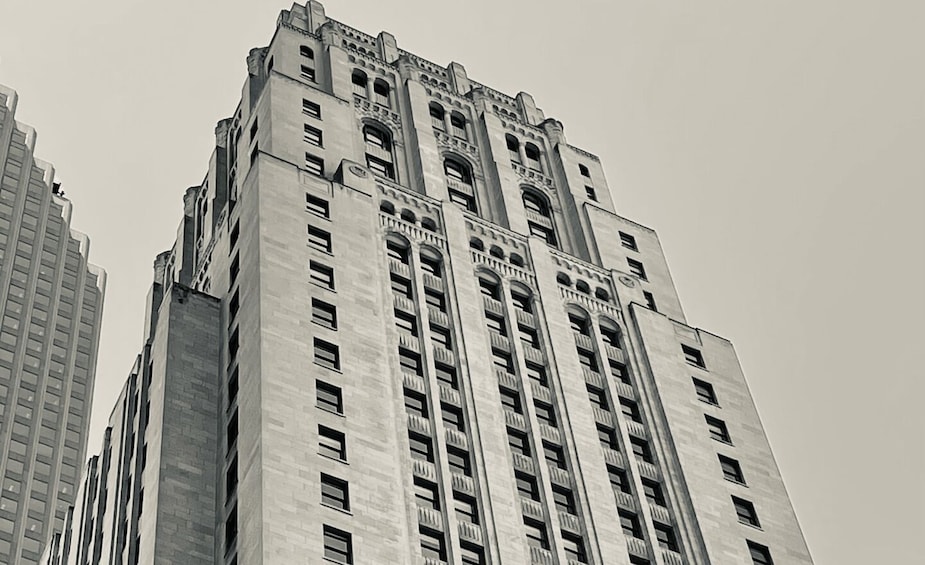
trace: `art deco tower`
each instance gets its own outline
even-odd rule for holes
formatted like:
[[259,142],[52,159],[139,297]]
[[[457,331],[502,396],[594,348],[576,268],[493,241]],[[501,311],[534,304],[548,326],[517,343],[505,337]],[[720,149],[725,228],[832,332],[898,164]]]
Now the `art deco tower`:
[[50,165],[34,158],[35,131],[14,121],[17,93],[0,85],[0,321],[0,487],[0,564],[36,564],[48,535],[63,527],[69,506],[74,504],[79,472],[84,462],[106,274],[88,263],[88,238],[70,229],[71,202],[64,198]]
[[187,190],[176,243],[156,260],[145,344],[116,407],[101,455],[91,461],[69,544],[73,563],[159,563],[268,565],[324,562],[366,564],[629,564],[809,565],[810,557],[730,342],[687,324],[655,231],[620,216],[598,157],[567,143],[561,123],[545,116],[526,92],[511,98],[469,78],[461,64],[438,65],[400,49],[388,32],[372,37],[327,17],[319,3],[282,11],[270,46],[251,50],[240,105],[216,129],[216,146],[203,182]]

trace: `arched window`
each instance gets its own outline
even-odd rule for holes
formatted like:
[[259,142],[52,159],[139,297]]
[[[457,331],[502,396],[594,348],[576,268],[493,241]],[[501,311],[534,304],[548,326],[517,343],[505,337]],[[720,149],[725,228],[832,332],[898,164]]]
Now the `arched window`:
[[621,349],[620,340],[620,332],[617,326],[613,322],[602,320],[600,325],[600,329],[602,340],[606,345],[617,349]]
[[472,212],[477,212],[471,171],[467,165],[453,158],[446,158],[444,161],[444,169],[447,180],[450,201],[455,203]]
[[539,149],[533,143],[526,143],[524,149],[527,163],[525,164],[528,168],[539,172],[543,172],[541,161],[541,154]]
[[564,273],[558,272],[556,277],[557,283],[566,286],[571,286],[571,281],[569,276]]
[[549,245],[556,246],[557,242],[553,221],[548,202],[545,197],[532,190],[524,190],[523,195],[523,201],[526,212],[529,233],[543,238]]
[[516,253],[511,253],[509,259],[510,263],[516,266],[521,267],[525,267],[525,262],[522,256]]
[[608,291],[604,288],[598,287],[595,291],[595,297],[600,300],[607,302],[609,302],[610,298]]
[[436,222],[432,219],[424,216],[421,220],[421,226],[425,229],[432,232],[437,232],[437,226]]
[[439,253],[432,249],[426,247],[421,249],[419,257],[420,261],[421,270],[436,277],[440,277],[442,270],[442,257]]
[[380,211],[390,215],[394,215],[395,211],[395,207],[391,202],[387,201],[382,201],[379,206]]
[[390,179],[395,180],[395,171],[392,153],[392,145],[391,136],[389,132],[377,126],[366,124],[363,129],[366,157],[366,163],[368,167],[374,174]]
[[501,285],[499,280],[495,277],[486,273],[479,273],[478,278],[479,286],[481,294],[492,299],[497,300],[501,300]]
[[314,54],[313,50],[309,47],[305,45],[300,45],[300,55],[308,59],[313,60],[314,58]]
[[390,107],[390,87],[388,83],[382,79],[376,79],[373,86],[374,96],[374,102],[379,105],[386,107]]
[[494,257],[500,259],[504,260],[504,252],[500,247],[492,245],[489,250],[489,254]]
[[467,141],[466,121],[465,117],[460,113],[455,111],[451,113],[450,120],[453,136]]
[[520,165],[522,164],[520,154],[520,146],[519,142],[516,137],[507,133],[505,137],[507,147],[512,164],[513,163]]
[[306,45],[302,45],[300,48],[300,53],[303,58],[301,62],[301,68],[300,73],[301,77],[314,82],[316,81],[316,77],[314,59],[314,53],[312,49]]
[[412,224],[416,224],[416,217],[413,211],[407,209],[403,209],[400,213],[400,218],[404,221]]
[[580,292],[586,294],[590,294],[590,286],[586,281],[582,280],[578,280],[576,283],[576,289]]
[[568,317],[571,329],[575,332],[582,335],[590,336],[590,322],[586,315],[582,312],[577,310],[569,310]]
[[433,128],[439,131],[446,132],[445,117],[445,112],[442,106],[434,101],[429,104],[429,111],[431,118]]
[[469,241],[470,248],[480,251],[484,251],[484,244],[479,238],[473,237]]
[[367,87],[368,79],[366,73],[358,69],[354,69],[351,77],[353,88],[353,93],[364,98],[367,98]]
[[396,261],[402,264],[409,265],[410,248],[406,241],[391,237],[386,241],[387,254],[388,258]]
[[511,295],[513,306],[524,313],[533,314],[532,299],[532,294],[527,288],[516,288],[512,287],[511,291]]

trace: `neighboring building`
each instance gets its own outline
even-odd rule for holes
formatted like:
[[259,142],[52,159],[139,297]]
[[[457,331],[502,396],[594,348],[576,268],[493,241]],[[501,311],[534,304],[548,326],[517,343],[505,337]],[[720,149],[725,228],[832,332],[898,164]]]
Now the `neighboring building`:
[[48,537],[64,526],[69,506],[73,505],[81,467],[84,461],[95,372],[106,273],[88,263],[89,239],[70,229],[71,202],[64,198],[51,165],[34,158],[35,131],[15,121],[16,92],[0,85],[0,481],[0,564],[36,564]]
[[372,37],[328,18],[319,3],[283,11],[269,47],[251,50],[240,106],[216,127],[216,146],[205,179],[184,194],[185,212],[174,247],[157,258],[143,349],[115,409],[100,457],[91,459],[70,536],[59,538],[73,564],[290,564],[294,563],[423,564],[808,564],[812,563],[731,343],[687,324],[655,232],[618,215],[598,158],[567,143],[560,123],[544,116],[527,93],[512,98],[469,79],[462,65],[441,66],[401,50],[388,32]]

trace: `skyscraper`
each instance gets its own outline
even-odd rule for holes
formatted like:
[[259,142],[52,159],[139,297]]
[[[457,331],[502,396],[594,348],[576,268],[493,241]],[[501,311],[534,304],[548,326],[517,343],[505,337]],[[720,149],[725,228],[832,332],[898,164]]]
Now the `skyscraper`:
[[0,476],[3,482],[0,497],[0,563],[36,564],[49,533],[61,529],[74,497],[85,455],[106,273],[88,263],[89,238],[70,229],[71,202],[64,197],[51,165],[34,158],[36,132],[14,120],[17,100],[16,92],[0,85],[0,321]]
[[251,50],[240,105],[217,126],[215,148],[204,181],[186,190],[177,241],[155,260],[144,345],[116,406],[100,456],[91,459],[70,534],[60,538],[50,561],[65,553],[76,563],[282,564],[323,562],[374,564],[810,564],[809,554],[730,342],[687,324],[655,231],[620,216],[598,157],[567,143],[562,124],[542,114],[529,94],[505,95],[471,79],[461,64],[439,65],[400,49],[388,32],[374,37],[327,18],[319,2],[282,11],[270,46]]

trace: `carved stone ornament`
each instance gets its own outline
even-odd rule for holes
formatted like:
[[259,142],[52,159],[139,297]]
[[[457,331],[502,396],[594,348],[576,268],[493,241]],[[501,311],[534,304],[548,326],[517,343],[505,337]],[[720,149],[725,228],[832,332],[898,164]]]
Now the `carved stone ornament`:
[[356,165],[350,165],[349,168],[350,172],[357,176],[361,178],[366,178],[367,174],[365,170],[360,167]]
[[635,286],[635,281],[630,277],[626,275],[620,275],[619,278],[620,282],[626,286],[630,288],[634,288]]

